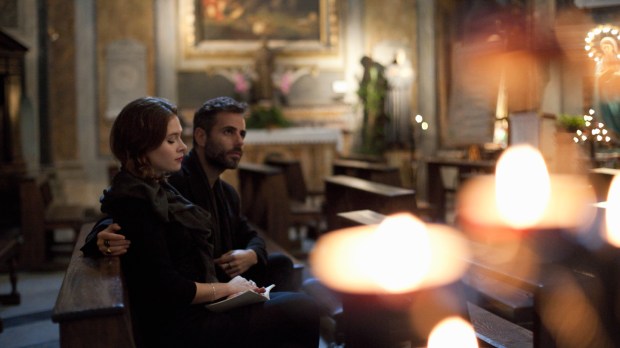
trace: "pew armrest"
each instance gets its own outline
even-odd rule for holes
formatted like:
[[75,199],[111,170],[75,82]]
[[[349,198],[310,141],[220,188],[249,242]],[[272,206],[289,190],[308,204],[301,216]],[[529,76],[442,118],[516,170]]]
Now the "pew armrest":
[[83,245],[85,237],[94,225],[90,222],[82,227],[56,301],[52,315],[52,320],[60,325],[60,339],[61,347],[99,346],[104,347],[118,346],[129,347],[135,347],[135,343],[127,292],[122,275],[119,257],[110,257],[94,258],[84,257],[79,248]]

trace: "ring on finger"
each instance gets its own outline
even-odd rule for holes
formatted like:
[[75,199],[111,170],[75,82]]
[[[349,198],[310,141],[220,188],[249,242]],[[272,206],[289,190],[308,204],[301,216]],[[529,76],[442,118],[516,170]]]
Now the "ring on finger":
[[106,239],[104,241],[104,245],[106,248],[110,248],[110,241]]
[[110,247],[107,247],[106,251],[104,252],[108,255],[110,255],[112,253]]

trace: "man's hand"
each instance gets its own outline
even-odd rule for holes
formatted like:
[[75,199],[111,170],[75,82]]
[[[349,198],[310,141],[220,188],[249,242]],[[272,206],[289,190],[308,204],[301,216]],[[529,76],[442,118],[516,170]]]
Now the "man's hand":
[[114,223],[103,230],[97,234],[97,245],[100,252],[105,255],[110,256],[118,256],[122,255],[126,253],[130,245],[130,241],[125,239],[125,236],[117,233],[121,228],[118,224]]
[[216,264],[217,264],[232,278],[241,274],[247,271],[247,270],[258,262],[257,256],[254,250],[248,249],[244,250],[232,250],[224,254],[219,258],[215,260]]

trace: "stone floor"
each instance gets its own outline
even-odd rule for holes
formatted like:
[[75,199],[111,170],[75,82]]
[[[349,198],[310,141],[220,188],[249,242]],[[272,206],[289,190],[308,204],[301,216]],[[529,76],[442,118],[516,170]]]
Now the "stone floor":
[[[18,277],[18,289],[21,295],[21,304],[8,306],[0,305],[0,316],[3,321],[4,329],[0,336],[0,347],[6,348],[43,347],[48,348],[59,347],[59,336],[58,325],[51,321],[51,313],[64,276],[64,271],[54,272],[19,272]],[[6,293],[10,292],[9,276],[3,273],[0,277],[0,293]]]

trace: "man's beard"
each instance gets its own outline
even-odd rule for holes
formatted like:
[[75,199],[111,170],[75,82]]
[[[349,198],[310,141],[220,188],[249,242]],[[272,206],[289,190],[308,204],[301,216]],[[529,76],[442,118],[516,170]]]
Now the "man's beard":
[[[229,169],[236,169],[238,166],[240,160],[232,159],[228,157],[228,152],[208,145],[205,148],[205,158],[207,162],[213,167],[222,171]],[[242,154],[242,150],[240,148],[236,148],[230,151],[238,152]]]

